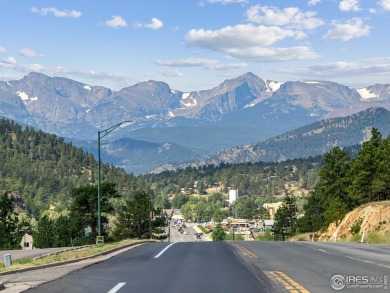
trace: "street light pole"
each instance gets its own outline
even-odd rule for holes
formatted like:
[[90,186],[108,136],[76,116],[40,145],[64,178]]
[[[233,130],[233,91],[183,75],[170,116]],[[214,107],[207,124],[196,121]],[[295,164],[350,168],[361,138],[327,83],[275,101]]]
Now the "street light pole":
[[122,122],[117,124],[106,129],[102,131],[98,131],[98,233],[99,239],[102,235],[101,230],[101,176],[100,167],[101,163],[100,152],[100,140],[118,127],[125,123],[131,123],[134,121],[124,121]]

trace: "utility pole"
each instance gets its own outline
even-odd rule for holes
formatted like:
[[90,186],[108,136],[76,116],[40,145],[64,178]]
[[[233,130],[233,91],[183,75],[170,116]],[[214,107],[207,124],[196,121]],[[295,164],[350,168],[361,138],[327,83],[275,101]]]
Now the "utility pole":
[[150,239],[152,239],[152,221],[151,223],[152,217],[151,202],[150,195],[149,198],[149,229]]

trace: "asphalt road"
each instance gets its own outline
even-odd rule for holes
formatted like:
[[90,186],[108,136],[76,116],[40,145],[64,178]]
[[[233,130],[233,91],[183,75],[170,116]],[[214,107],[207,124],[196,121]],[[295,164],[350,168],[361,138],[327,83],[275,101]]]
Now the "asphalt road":
[[178,231],[179,227],[179,226],[170,227],[171,241],[172,242],[186,242],[201,241],[205,238],[204,237],[200,239],[196,239],[196,234],[195,236],[196,231],[192,225],[187,224],[186,228],[182,228],[184,229],[182,230],[187,232],[187,234],[181,233]]
[[[280,242],[239,241],[231,242],[193,242],[187,242],[146,244],[129,250],[123,250],[100,262],[94,261],[35,271],[4,276],[3,281],[17,285],[28,284],[24,289],[37,284],[43,284],[27,292],[151,292],[221,292],[225,293],[234,292],[336,292],[332,286],[343,292],[383,292],[390,293],[389,285],[390,261],[390,245],[372,245],[356,243]],[[21,292],[11,286],[7,292]],[[370,288],[361,286],[376,284],[380,286]],[[353,286],[360,285],[360,289]]]
[[[264,272],[273,280],[282,285],[291,292],[336,292],[331,286],[331,281],[336,282],[339,278],[334,276],[340,275],[342,280],[351,280],[350,284],[340,284],[342,292],[390,292],[390,245],[372,245],[356,243],[292,242],[273,242],[241,241],[232,244],[237,248],[248,265]],[[372,283],[384,284],[387,278],[387,290],[384,286],[377,288],[369,288],[365,278],[370,278]],[[363,285],[358,290],[354,285]]]
[[226,293],[233,292],[276,292],[272,284],[262,272],[252,273],[236,254],[236,249],[225,242],[185,242],[183,243],[159,243],[144,245],[121,254],[106,261],[95,264],[67,275],[61,278],[26,291],[39,293],[50,292],[136,292],[167,292],[171,293],[196,292],[222,292]]

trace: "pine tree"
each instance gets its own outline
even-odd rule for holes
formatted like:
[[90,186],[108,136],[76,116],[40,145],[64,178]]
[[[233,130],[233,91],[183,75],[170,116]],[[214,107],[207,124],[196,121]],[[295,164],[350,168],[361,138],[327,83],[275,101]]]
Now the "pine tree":
[[143,191],[137,191],[135,194],[133,199],[126,200],[125,204],[120,210],[117,217],[114,228],[112,232],[113,238],[119,240],[129,238],[136,238],[134,237],[143,238],[149,231],[149,224],[150,210],[149,212],[150,200],[149,195]]
[[296,197],[288,195],[284,199],[282,205],[277,211],[275,215],[275,221],[272,230],[277,240],[281,239],[283,242],[287,236],[291,236],[295,234],[296,229],[297,217],[297,212]]
[[13,200],[8,197],[7,193],[4,193],[0,198],[0,233],[1,237],[0,238],[0,249],[10,249],[16,247],[16,240],[17,214],[14,210],[13,205]]
[[[91,242],[97,236],[98,226],[98,193],[97,186],[89,184],[73,189],[71,194],[72,200],[70,207],[70,216],[77,224],[77,230],[79,234],[79,237],[84,237],[84,232],[85,228],[90,227],[91,229]],[[108,222],[107,215],[113,212],[114,210],[110,199],[119,197],[115,184],[110,182],[103,182],[101,185],[101,198],[100,202],[101,208],[101,223],[102,235],[106,235],[105,226]]]
[[382,141],[379,147],[378,154],[379,152],[379,160],[377,172],[377,176],[374,178],[373,185],[373,193],[377,195],[377,200],[385,200],[390,199],[390,136]]
[[33,234],[34,240],[34,246],[38,248],[50,248],[55,246],[55,239],[54,222],[46,215],[42,216],[38,222],[37,232],[36,230]]
[[374,186],[376,178],[378,174],[380,160],[379,151],[379,147],[382,141],[382,137],[377,129],[373,128],[371,133],[372,137],[369,141],[364,142],[362,147],[357,154],[355,158],[352,162],[350,175],[352,178],[352,182],[349,188],[349,193],[351,198],[354,198],[357,202],[359,204],[370,202],[376,194],[374,193],[376,189]]

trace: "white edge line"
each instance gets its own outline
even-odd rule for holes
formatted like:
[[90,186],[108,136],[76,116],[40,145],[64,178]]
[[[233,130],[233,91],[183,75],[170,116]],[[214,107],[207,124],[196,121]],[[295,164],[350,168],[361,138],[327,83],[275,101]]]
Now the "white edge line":
[[120,282],[122,283],[119,283],[108,292],[109,293],[114,293],[116,292],[126,284],[125,282]]
[[168,248],[174,244],[176,244],[174,243],[176,242],[172,243],[166,247],[159,253],[153,258],[159,258]]

